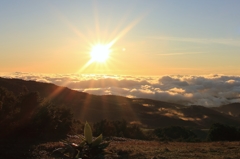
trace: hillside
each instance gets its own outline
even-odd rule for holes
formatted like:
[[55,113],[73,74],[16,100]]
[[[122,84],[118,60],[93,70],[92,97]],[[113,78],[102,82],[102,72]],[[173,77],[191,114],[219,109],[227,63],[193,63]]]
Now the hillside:
[[[69,89],[69,88],[57,86],[53,84],[30,81],[26,81],[19,79],[10,79],[0,78],[0,87],[3,87],[17,94],[26,90],[39,92],[41,97],[51,100],[58,105],[67,105],[72,111],[75,118],[84,121],[96,122],[102,119],[117,120],[125,119],[129,122],[135,122],[140,123],[148,127],[153,128],[175,125],[188,127],[205,128],[209,128],[214,123],[218,122],[238,126],[240,123],[239,117],[235,117],[240,113],[239,108],[239,103],[234,104],[234,106],[230,105],[224,106],[217,108],[209,108],[201,106],[185,106],[177,104],[147,99],[134,99],[118,96],[110,95],[98,96],[76,91]],[[230,112],[235,115],[227,113]]]
[[213,109],[219,112],[232,116],[236,117],[240,117],[240,103],[230,103],[232,104],[223,105],[219,107],[214,107]]

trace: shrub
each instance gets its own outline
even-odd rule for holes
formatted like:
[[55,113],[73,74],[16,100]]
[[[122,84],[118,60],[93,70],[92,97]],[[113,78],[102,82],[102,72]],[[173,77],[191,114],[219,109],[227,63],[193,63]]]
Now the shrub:
[[64,138],[71,129],[72,127],[73,115],[70,110],[69,108],[62,106],[57,106],[52,103],[48,101],[47,102],[43,102],[41,106],[36,110],[30,125],[28,126],[28,130],[31,130],[34,137],[39,137],[47,139],[52,139],[56,138],[56,139],[60,138]]
[[172,127],[159,128],[155,129],[154,132],[157,137],[161,140],[176,141],[195,141],[197,140],[197,136],[191,131],[183,127],[177,126],[170,126]]
[[208,140],[211,141],[238,141],[240,139],[239,136],[240,134],[236,127],[234,127],[226,125],[220,123],[216,123],[212,125],[209,131],[208,136]]
[[147,139],[146,135],[144,134],[139,125],[135,124],[131,124],[133,125],[129,125],[126,129],[124,133],[124,136],[129,138],[136,139]]
[[129,126],[125,120],[110,121],[110,120],[103,119],[105,120],[101,120],[101,121],[94,124],[93,125],[94,130],[93,133],[95,135],[102,133],[103,135],[108,137],[113,136],[120,137],[124,137],[136,139],[147,139],[146,135],[143,132],[138,124],[129,124]]
[[94,130],[93,134],[96,135],[101,133],[105,136],[117,136],[117,132],[118,133],[113,121],[111,121],[104,119],[105,120],[101,120],[101,121],[94,124],[93,126]]
[[16,107],[16,103],[18,102],[17,98],[13,93],[2,87],[0,87],[0,124],[1,122],[1,121],[10,119],[14,117],[17,112]]

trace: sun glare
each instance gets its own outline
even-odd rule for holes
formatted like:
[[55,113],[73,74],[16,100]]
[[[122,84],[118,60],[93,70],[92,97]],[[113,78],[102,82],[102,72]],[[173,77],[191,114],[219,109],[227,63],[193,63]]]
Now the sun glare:
[[99,44],[94,46],[93,45],[91,52],[90,51],[91,59],[94,62],[105,62],[109,57],[110,52],[111,52],[108,45],[105,45]]

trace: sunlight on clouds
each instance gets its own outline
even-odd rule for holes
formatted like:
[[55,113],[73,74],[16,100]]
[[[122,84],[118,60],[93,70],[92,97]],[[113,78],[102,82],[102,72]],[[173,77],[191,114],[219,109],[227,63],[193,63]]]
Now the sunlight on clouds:
[[80,74],[36,74],[16,72],[16,73],[1,74],[1,77],[8,78],[15,78],[27,80],[32,80],[47,83],[53,83],[60,86],[65,86],[75,90],[97,95],[116,95],[125,96],[131,98],[145,98],[169,102],[187,105],[192,105],[217,106],[234,102],[240,102],[240,76],[211,75],[201,76],[166,76],[152,77],[130,76],[102,75]]
[[181,88],[177,88],[175,87],[169,90],[171,92],[180,93],[184,93],[186,91]]
[[191,93],[185,93],[184,96],[188,98],[192,98],[193,96],[193,94]]
[[231,84],[233,84],[237,82],[234,80],[229,80],[225,82]]

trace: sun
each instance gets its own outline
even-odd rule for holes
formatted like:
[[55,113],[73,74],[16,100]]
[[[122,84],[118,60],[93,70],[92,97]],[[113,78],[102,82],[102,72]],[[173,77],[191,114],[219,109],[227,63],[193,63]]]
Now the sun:
[[92,48],[90,53],[91,57],[91,61],[96,62],[105,62],[109,57],[109,55],[111,51],[108,45],[98,44],[96,46],[95,44]]

